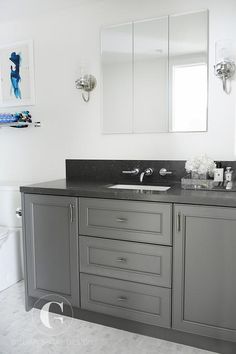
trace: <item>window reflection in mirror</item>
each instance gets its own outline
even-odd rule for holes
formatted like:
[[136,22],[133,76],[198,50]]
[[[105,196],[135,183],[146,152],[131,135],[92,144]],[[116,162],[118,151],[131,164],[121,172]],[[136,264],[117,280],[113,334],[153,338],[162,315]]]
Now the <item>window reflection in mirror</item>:
[[208,13],[206,11],[196,13],[176,16],[170,16],[170,31],[169,36],[170,40],[169,55],[169,86],[170,132],[205,131],[207,130],[208,73]]

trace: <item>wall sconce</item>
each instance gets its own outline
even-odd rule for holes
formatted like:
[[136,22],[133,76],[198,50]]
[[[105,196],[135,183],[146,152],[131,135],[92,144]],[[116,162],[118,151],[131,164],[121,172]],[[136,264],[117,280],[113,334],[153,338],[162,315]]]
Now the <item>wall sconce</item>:
[[88,102],[90,99],[90,93],[96,86],[97,82],[95,77],[91,75],[82,75],[79,79],[75,81],[76,88],[82,90],[82,97],[85,102]]
[[216,56],[215,60],[216,64],[214,67],[214,71],[216,76],[222,80],[223,85],[223,89],[225,93],[230,94],[231,90],[231,86],[227,85],[227,82],[229,82],[229,79],[232,78],[236,70],[236,66],[233,57],[232,42],[229,40],[224,40],[216,42],[216,45],[215,50]]

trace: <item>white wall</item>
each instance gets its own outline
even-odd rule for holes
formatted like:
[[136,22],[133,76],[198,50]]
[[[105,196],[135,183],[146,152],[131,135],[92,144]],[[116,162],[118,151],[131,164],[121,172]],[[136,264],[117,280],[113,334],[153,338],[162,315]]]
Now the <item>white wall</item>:
[[[185,159],[195,154],[204,152],[216,159],[235,159],[235,131],[236,86],[233,82],[233,91],[230,96],[224,95],[220,81],[213,75],[214,53],[214,40],[236,37],[236,24],[235,20],[236,0],[217,1],[213,0],[105,0],[67,10],[47,17],[35,18],[31,20],[0,25],[0,44],[8,44],[12,42],[28,39],[34,39],[35,53],[36,105],[32,109],[34,121],[42,121],[42,127],[38,129],[0,129],[0,180],[44,180],[64,177],[64,158],[162,159]],[[86,61],[90,72],[100,80],[100,55],[99,32],[102,25],[116,24],[130,20],[135,20],[169,14],[200,10],[208,7],[210,11],[210,57],[209,106],[209,133],[175,133],[120,135],[102,135],[100,127],[100,86],[92,93],[90,104],[85,104],[74,86],[74,81],[78,78],[80,63]]]

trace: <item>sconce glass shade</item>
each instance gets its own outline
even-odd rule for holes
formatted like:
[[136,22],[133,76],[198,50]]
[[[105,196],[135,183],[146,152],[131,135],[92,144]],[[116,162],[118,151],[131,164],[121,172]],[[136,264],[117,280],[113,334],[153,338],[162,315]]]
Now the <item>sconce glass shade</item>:
[[[236,57],[236,51],[234,51],[233,44],[232,40],[228,39],[224,39],[226,40],[221,40],[216,42],[215,49],[215,62],[214,71],[216,76],[222,80],[223,88],[224,92],[225,92],[230,95],[231,89],[229,79],[233,77],[235,73],[236,69],[235,63]],[[226,84],[229,83],[228,85]]]
[[216,64],[223,61],[235,61],[236,59],[236,52],[233,51],[235,51],[233,41],[230,39],[223,39],[218,41],[217,41],[215,45],[215,62]]

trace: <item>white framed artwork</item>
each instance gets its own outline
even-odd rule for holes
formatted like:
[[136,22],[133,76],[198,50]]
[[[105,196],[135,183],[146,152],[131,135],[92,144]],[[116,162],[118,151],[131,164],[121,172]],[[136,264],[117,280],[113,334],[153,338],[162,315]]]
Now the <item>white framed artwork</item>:
[[28,40],[0,47],[0,107],[12,107],[32,105],[35,104],[34,72],[33,47],[33,40]]

